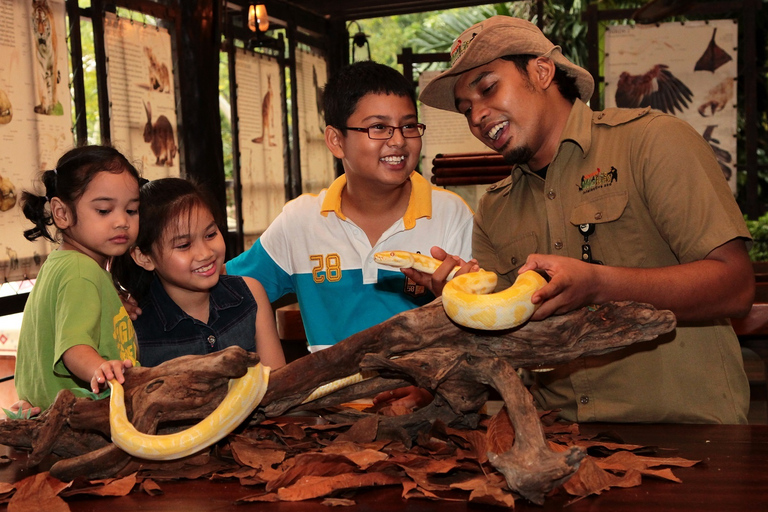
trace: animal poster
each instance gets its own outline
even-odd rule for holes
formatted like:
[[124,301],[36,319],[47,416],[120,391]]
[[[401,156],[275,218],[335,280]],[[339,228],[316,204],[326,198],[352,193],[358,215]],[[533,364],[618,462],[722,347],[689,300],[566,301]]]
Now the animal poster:
[[717,20],[705,22],[675,22],[658,25],[615,26],[605,31],[605,103],[607,107],[634,107],[649,106],[677,116],[691,124],[709,143],[732,190],[736,194],[737,61],[738,24],[733,20]]
[[242,191],[243,230],[246,235],[260,235],[281,211],[285,201],[285,171],[283,126],[282,91],[280,70],[277,60],[266,55],[245,50],[235,52],[235,72],[237,87],[238,128],[240,153],[240,179]]
[[36,186],[40,171],[54,168],[59,157],[74,146],[69,87],[69,73],[64,0],[0,0],[0,296],[27,291],[45,258],[53,247],[50,243],[39,240],[32,243],[23,237],[23,231],[32,227],[21,211],[20,199],[23,189],[43,194],[44,190]]
[[180,174],[178,131],[172,62],[171,38],[167,30],[107,13],[105,20],[105,49],[108,60],[107,66],[108,92],[110,104],[110,125],[112,144],[126,155],[139,169],[144,177],[151,180],[170,176],[175,177]]
[[[423,139],[421,166],[422,175],[427,179],[431,181],[432,173],[432,162],[437,154],[484,153],[494,153],[494,151],[480,141],[471,133],[466,120],[461,114],[434,108],[421,103],[420,108],[421,113],[420,120],[427,126]],[[462,196],[469,205],[475,208],[487,185],[468,185],[466,186],[453,186],[445,187]],[[419,80],[420,91],[440,72],[428,71],[421,74]]]
[[326,62],[322,57],[305,51],[296,50],[296,63],[298,98],[299,140],[302,193],[317,193],[328,186],[336,177],[334,169],[333,157],[325,144],[325,124],[322,94],[327,79]]

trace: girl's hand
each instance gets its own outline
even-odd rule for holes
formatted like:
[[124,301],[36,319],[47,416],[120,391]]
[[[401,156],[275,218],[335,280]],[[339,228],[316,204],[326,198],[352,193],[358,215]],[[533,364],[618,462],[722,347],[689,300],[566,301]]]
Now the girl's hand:
[[132,367],[132,362],[127,359],[123,361],[116,360],[104,361],[95,371],[91,381],[91,390],[95,393],[99,393],[100,389],[101,388],[106,386],[108,380],[115,379],[121,384],[125,382],[124,373],[124,369]]
[[32,404],[25,400],[20,400],[10,406],[9,410],[13,412],[23,412],[30,411],[30,417],[39,415],[41,412],[41,408],[32,406]]

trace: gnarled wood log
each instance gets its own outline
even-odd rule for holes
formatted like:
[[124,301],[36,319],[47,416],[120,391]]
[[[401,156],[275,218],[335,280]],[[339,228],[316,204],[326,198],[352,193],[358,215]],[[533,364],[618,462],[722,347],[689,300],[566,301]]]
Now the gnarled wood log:
[[[567,479],[577,468],[583,454],[576,450],[557,455],[548,449],[531,397],[518,378],[515,368],[557,365],[583,356],[600,354],[651,339],[676,327],[672,312],[655,310],[651,306],[628,302],[607,304],[587,308],[501,332],[470,331],[449,321],[439,299],[423,307],[408,311],[354,335],[332,347],[304,357],[272,373],[268,390],[251,421],[278,416],[295,410],[327,407],[411,382],[435,392],[434,402],[410,415],[381,418],[379,431],[412,438],[439,418],[442,422],[471,428],[478,419],[477,412],[487,399],[489,387],[495,388],[504,399],[517,439],[510,453],[492,455],[492,463],[505,475],[509,488],[540,504],[547,492]],[[234,348],[205,356],[180,357],[153,368],[134,368],[126,370],[125,397],[132,421],[139,431],[151,433],[177,429],[180,422],[196,422],[207,416],[225,396],[229,379],[243,376],[249,367],[258,363],[258,355]],[[53,465],[50,473],[63,480],[112,476],[132,461],[130,457],[110,443],[107,402],[75,398],[63,391],[53,406],[36,419],[0,422],[0,442],[9,446],[32,449],[35,463],[50,453],[66,458]],[[375,370],[379,376],[305,405],[301,403],[316,387],[363,370]]]

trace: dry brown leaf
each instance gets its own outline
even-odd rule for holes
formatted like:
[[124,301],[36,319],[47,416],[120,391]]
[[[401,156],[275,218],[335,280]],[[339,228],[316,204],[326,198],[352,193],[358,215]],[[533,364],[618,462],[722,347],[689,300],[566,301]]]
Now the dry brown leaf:
[[490,485],[502,488],[506,488],[506,482],[503,476],[497,472],[491,472],[486,474],[479,474],[472,478],[451,484],[451,488],[460,490],[471,491],[479,487],[486,485]]
[[304,429],[299,425],[295,423],[286,423],[284,424],[279,424],[280,433],[278,435],[283,438],[301,440],[305,439],[306,435]]
[[469,501],[472,503],[495,506],[506,507],[514,510],[514,495],[509,491],[494,485],[486,484],[480,486],[472,491],[469,497]]
[[146,479],[141,482],[140,486],[140,490],[151,496],[157,496],[165,494],[162,489],[154,480],[150,479]]
[[137,481],[136,472],[128,476],[120,478],[114,478],[90,481],[88,486],[76,488],[72,487],[60,493],[61,496],[71,496],[80,494],[84,494],[100,496],[126,496],[132,491]]
[[385,453],[376,450],[367,449],[360,451],[346,454],[345,456],[357,465],[360,469],[365,470],[367,469],[375,463],[386,460],[389,456]]
[[614,469],[618,470],[633,469],[641,470],[661,466],[667,466],[690,467],[700,462],[677,457],[653,457],[641,456],[628,451],[619,451],[603,459],[597,459],[596,462],[601,468],[609,470]]
[[285,471],[275,479],[268,482],[266,486],[266,491],[271,491],[289,486],[306,476],[319,476],[324,477],[331,476],[353,472],[357,469],[353,462],[345,456],[336,454],[316,453],[306,453],[297,455],[293,460],[295,464],[291,468]]
[[300,501],[325,496],[336,491],[346,489],[358,489],[362,487],[393,485],[399,485],[402,481],[401,477],[383,473],[369,473],[347,473],[328,477],[314,476],[307,476],[300,479],[292,486],[278,489],[277,493],[279,498],[284,501]]
[[6,511],[13,512],[41,511],[50,512],[69,512],[70,509],[68,505],[58,494],[71,484],[62,482],[50,476],[48,472],[44,472],[33,475],[22,480],[16,484],[16,492],[10,500]]
[[322,505],[329,506],[353,506],[357,503],[353,500],[341,498],[325,498],[321,503]]
[[593,494],[599,494],[604,490],[614,487],[632,487],[640,485],[641,481],[641,477],[640,473],[634,470],[627,471],[623,476],[618,476],[610,473],[598,467],[592,458],[588,457],[582,461],[578,470],[563,486],[564,490],[571,495],[584,497]]
[[255,469],[256,473],[250,476],[259,479],[264,482],[276,479],[282,474],[282,470],[273,468],[285,460],[286,452],[283,450],[263,449],[244,443],[232,443],[231,446],[233,456],[238,463]]
[[378,417],[375,415],[370,415],[354,423],[348,431],[340,434],[336,438],[336,442],[343,442],[366,443],[373,442],[376,438],[378,430]]
[[497,414],[492,417],[488,424],[486,439],[486,452],[498,454],[503,454],[510,450],[514,443],[515,435],[514,429],[509,418],[506,407],[502,407]]

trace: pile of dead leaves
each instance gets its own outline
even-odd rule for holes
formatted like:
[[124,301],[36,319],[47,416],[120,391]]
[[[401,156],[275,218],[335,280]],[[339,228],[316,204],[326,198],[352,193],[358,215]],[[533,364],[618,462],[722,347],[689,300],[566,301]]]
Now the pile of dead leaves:
[[[214,480],[235,479],[255,491],[238,502],[295,501],[324,498],[327,505],[353,504],[354,492],[362,488],[381,486],[402,486],[402,498],[450,499],[513,508],[516,495],[508,490],[503,477],[488,461],[487,452],[504,453],[514,444],[514,432],[506,412],[503,408],[498,414],[484,419],[477,430],[457,430],[438,423],[426,434],[419,436],[409,448],[401,440],[377,441],[378,416],[370,415],[353,423],[328,425],[314,416],[267,421],[240,434],[231,436],[212,451],[176,462],[148,463],[139,471],[127,477],[95,481],[62,483],[43,472],[14,484],[0,484],[0,502],[18,505],[24,508],[50,511],[69,510],[62,498],[78,494],[121,496],[137,490],[151,494],[163,493],[159,483],[165,480],[207,478]],[[588,453],[576,474],[555,492],[566,492],[575,500],[616,487],[640,486],[643,475],[680,482],[669,467],[690,467],[698,462],[680,458],[651,456],[653,449],[604,438],[587,439],[579,435],[578,425],[556,423],[546,414],[542,418],[551,448],[562,452],[575,443]]]

